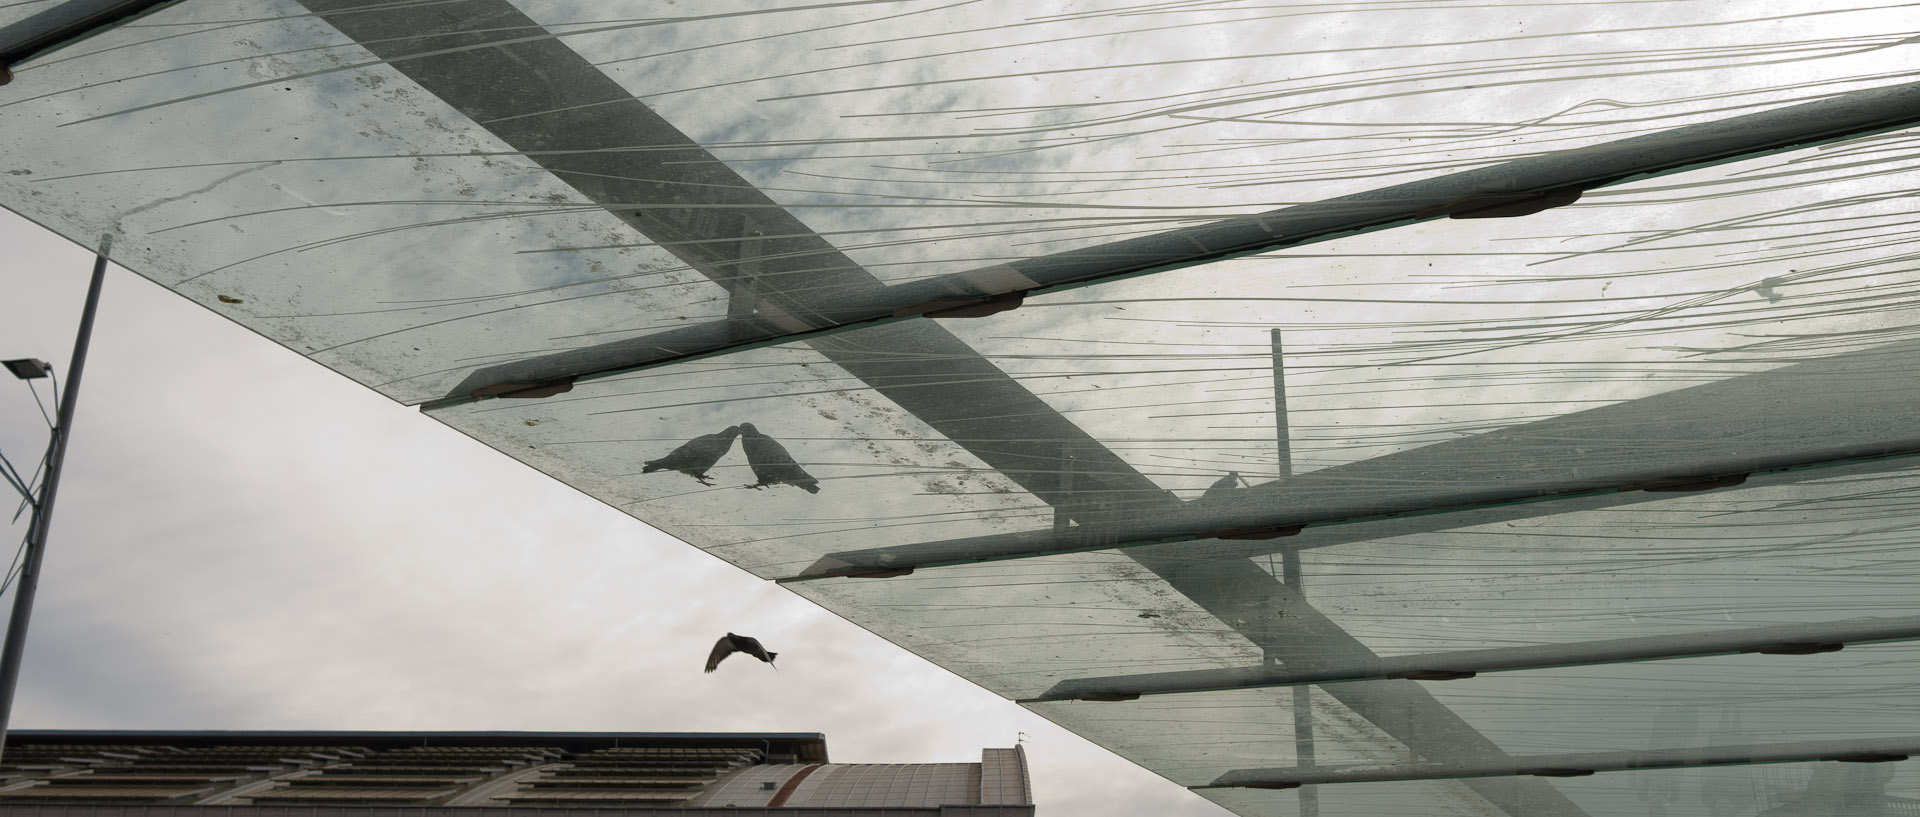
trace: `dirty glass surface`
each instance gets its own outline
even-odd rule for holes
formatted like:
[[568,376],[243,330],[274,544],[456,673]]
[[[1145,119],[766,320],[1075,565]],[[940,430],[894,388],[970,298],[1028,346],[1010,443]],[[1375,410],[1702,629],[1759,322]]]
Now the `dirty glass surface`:
[[[945,554],[1016,539],[1036,549],[1083,550],[1118,541],[1149,543],[1175,524],[1202,531],[1334,521],[1649,485],[1680,476],[1753,472],[1920,451],[1905,408],[1914,399],[1910,293],[1919,284],[1900,244],[1833,231],[1814,250],[1778,231],[1779,220],[1834,219],[1872,231],[1907,220],[1895,196],[1916,178],[1897,171],[1863,179],[1820,154],[1755,160],[1618,187],[1613,204],[1575,205],[1524,219],[1437,222],[1033,298],[1020,309],[986,319],[909,322],[586,382],[559,396],[444,406],[434,416],[768,578],[799,575],[828,554],[889,548],[886,558]],[[737,487],[759,482],[742,452],[713,459],[712,486],[647,466],[686,441],[747,423],[779,442],[812,484],[753,493]],[[1736,195],[1784,173],[1800,181],[1789,193]],[[1658,222],[1664,231],[1643,242],[1629,228]],[[1360,534],[1316,527],[1302,535],[1351,538]],[[1414,251],[1458,239],[1461,253]],[[1877,141],[1888,148],[1911,143],[1902,132]],[[1276,422],[1277,387],[1285,393],[1284,422]],[[1679,190],[1705,201],[1668,202]]]
[[[1920,777],[1912,762],[1896,763],[1801,763],[1630,771],[1553,781],[1552,785],[1584,813],[1623,815],[1663,814],[1678,817],[1821,814],[1898,815],[1920,808]],[[1202,794],[1243,814],[1296,816],[1314,812],[1329,817],[1361,817],[1444,814],[1495,817],[1508,813],[1493,807],[1463,781],[1416,781],[1315,787],[1313,811],[1306,810],[1296,791],[1208,790]]]
[[[1903,80],[1904,26],[1899,6],[1839,9],[1813,2],[1744,5],[1674,2],[1553,6],[1273,7],[1257,3],[1043,10],[1010,3],[709,4],[693,15],[664,8],[621,18],[591,4],[194,2],[26,65],[0,98],[7,156],[33,158],[0,178],[13,209],[91,246],[104,231],[121,234],[121,259],[174,289],[407,403],[447,396],[479,368],[536,355],[703,326],[725,336],[749,319],[726,311],[733,278],[763,279],[759,319],[786,329],[895,285],[969,271],[1076,247],[1719,118]],[[496,39],[532,50],[506,61],[478,57]],[[539,59],[539,80],[510,66]],[[685,334],[636,343],[687,343]]]
[[0,29],[33,17],[44,11],[59,6],[59,0],[12,0],[0,4]]
[[[1446,682],[1375,681],[1319,686],[1309,693],[1313,738],[1309,766],[1406,770],[1425,760],[1451,759],[1435,747],[1452,746],[1454,760],[1472,755],[1453,732],[1458,727],[1437,716],[1411,716],[1411,724],[1391,724],[1389,717],[1409,718],[1392,708],[1443,707],[1511,756],[1542,757],[1601,752],[1695,749],[1809,741],[1839,741],[1910,737],[1920,722],[1903,704],[1916,690],[1909,663],[1920,656],[1912,643],[1858,647],[1819,656],[1747,655],[1507,673]],[[1081,729],[1182,784],[1204,787],[1228,771],[1296,766],[1303,750],[1294,738],[1294,690],[1252,689],[1149,697],[1133,702],[1058,702],[1033,705],[1038,712]],[[1322,790],[1363,784],[1321,784]],[[1193,751],[1195,744],[1210,747],[1205,756]]]
[[[1910,241],[1917,132],[1902,128],[1605,187],[1520,218],[1442,218],[1027,298],[1010,312],[900,320],[796,340],[788,338],[935,296],[1020,289],[1021,262],[1112,242],[1912,81],[1915,18],[1904,4],[1646,2],[1164,3],[897,2],[656,4],[195,0],[26,64],[0,92],[0,204],[89,247],[110,235],[120,264],[712,554],[786,586],[1007,698],[1036,699],[1072,680],[1200,671],[1320,671],[1484,650],[1592,650],[1596,660],[1494,667],[1473,677],[1364,679],[1027,705],[1186,786],[1240,770],[1358,765],[1391,770],[1575,753],[1911,738],[1912,643],[1768,643],[1769,627],[1913,622],[1920,282]],[[1920,802],[1895,763],[1806,764],[1205,791],[1243,814],[1895,814]],[[1762,649],[1623,664],[1614,642],[1703,633]]]

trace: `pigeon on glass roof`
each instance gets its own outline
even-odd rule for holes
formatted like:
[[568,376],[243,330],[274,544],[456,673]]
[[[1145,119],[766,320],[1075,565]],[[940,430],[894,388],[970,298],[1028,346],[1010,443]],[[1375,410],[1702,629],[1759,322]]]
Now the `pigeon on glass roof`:
[[731,426],[721,432],[695,437],[661,458],[646,462],[643,467],[642,474],[662,470],[673,470],[692,477],[704,485],[712,485],[706,473],[714,464],[731,450],[734,437],[741,433],[742,426]]
[[775,439],[759,432],[752,424],[741,424],[742,444],[753,473],[758,481],[746,487],[759,488],[780,484],[789,484],[803,489],[810,493],[818,493],[820,489],[817,480],[807,473]]
[[710,673],[714,672],[720,662],[730,655],[737,652],[748,654],[772,666],[777,653],[768,652],[756,638],[742,636],[729,632],[718,640],[711,651],[705,666],[705,672]]
[[1203,498],[1212,499],[1227,495],[1239,487],[1240,477],[1237,471],[1229,471],[1227,475],[1214,482],[1203,494]]

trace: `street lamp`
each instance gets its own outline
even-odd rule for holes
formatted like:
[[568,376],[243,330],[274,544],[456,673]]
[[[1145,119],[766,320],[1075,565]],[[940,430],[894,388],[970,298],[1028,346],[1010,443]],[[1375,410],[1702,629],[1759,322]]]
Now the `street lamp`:
[[52,368],[50,364],[41,360],[29,358],[12,360],[0,361],[0,365],[3,365],[17,377],[22,380],[27,380],[44,378],[49,376]]
[[[37,498],[29,497],[32,512],[21,570],[17,580],[16,594],[4,641],[0,646],[0,752],[3,752],[33,601],[65,454],[73,423],[77,394],[83,371],[111,244],[111,234],[104,235],[93,268],[85,303],[62,394],[58,395],[58,413],[46,459],[45,475]],[[4,361],[6,368],[24,381],[50,376],[52,366],[36,358]]]

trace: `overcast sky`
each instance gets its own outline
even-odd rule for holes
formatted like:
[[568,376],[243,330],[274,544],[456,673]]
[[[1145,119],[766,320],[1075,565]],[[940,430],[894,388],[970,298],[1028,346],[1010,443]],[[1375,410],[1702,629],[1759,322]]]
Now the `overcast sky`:
[[[1225,811],[771,584],[685,545],[115,266],[108,274],[12,722],[16,728],[716,731],[823,732],[835,762],[977,762],[980,748],[1010,746],[1025,732],[1038,803],[1049,814],[1223,815]],[[66,368],[91,263],[88,253],[9,214],[1,214],[0,357],[40,357]],[[0,382],[0,450],[18,464],[39,457],[47,428],[24,384]],[[779,671],[736,659],[709,677],[700,667],[713,640],[728,630],[757,636],[781,654]],[[25,518],[9,529],[15,543],[25,534]]]

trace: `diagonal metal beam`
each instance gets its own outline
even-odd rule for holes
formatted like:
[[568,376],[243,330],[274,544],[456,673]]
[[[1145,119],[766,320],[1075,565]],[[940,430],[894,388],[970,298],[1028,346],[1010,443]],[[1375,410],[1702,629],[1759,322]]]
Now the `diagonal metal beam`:
[[[1839,94],[1833,98],[1495,165],[1298,206],[892,286],[845,286],[857,269],[838,252],[773,207],[758,191],[740,181],[722,205],[733,210],[710,218],[766,220],[761,227],[772,260],[806,274],[808,288],[836,287],[831,299],[819,299],[774,321],[728,320],[718,327],[674,331],[478,369],[444,398],[422,404],[431,409],[516,390],[539,397],[578,380],[620,374],[752,348],[812,339],[926,315],[975,316],[1015,308],[1024,297],[1185,267],[1436,219],[1520,216],[1574,202],[1586,190],[1920,124],[1920,83]],[[479,114],[492,127],[537,131],[544,143],[578,118],[609,110],[603,106],[582,112],[560,110],[502,124]],[[609,159],[589,156],[530,156],[560,174],[597,172],[563,165],[601,165]],[[675,151],[651,147],[638,161],[647,179],[673,178],[654,162],[671,161]],[[659,241],[673,252],[712,253],[717,249],[669,232]],[[669,210],[640,209],[635,217],[671,223]],[[661,198],[600,198],[614,209]],[[569,95],[550,102],[547,111],[579,100]],[[582,178],[582,185],[607,184]],[[813,280],[831,270],[832,279]]]
[[[824,326],[843,300],[874,297],[885,285],[570,48],[556,39],[526,37],[540,25],[506,0],[469,0],[370,7],[361,0],[304,0],[302,4],[417,83],[553,174],[751,306],[730,323],[690,329],[688,337],[712,340]],[[883,326],[854,340],[837,337],[814,340],[813,349],[951,438],[968,440],[967,449],[1050,504],[1070,505],[1078,493],[1064,489],[1052,461],[1059,454],[1022,441],[1038,436],[1077,452],[1108,492],[1139,506],[1172,505],[1176,500],[957,338],[930,320]],[[1035,418],[1016,433],[1004,422],[978,418],[973,408],[984,403]],[[491,385],[498,390],[537,393],[557,386],[532,379]]]
[[1224,538],[1272,539],[1208,547],[1207,556],[1252,555],[1380,537],[1377,520],[1407,520],[1401,531],[1432,530],[1666,497],[1672,491],[1782,484],[1830,476],[1844,470],[1878,470],[1911,465],[1920,443],[1913,430],[1914,406],[1920,405],[1920,382],[1904,374],[1920,363],[1920,342],[1909,341],[1787,366],[1302,474],[1168,508],[1123,508],[1089,525],[833,552],[786,581],[894,573],[925,567]]
[[1019,701],[1029,703],[1068,700],[1125,701],[1143,696],[1272,687],[1403,679],[1433,681],[1462,680],[1483,672],[1526,670],[1743,654],[1801,655],[1836,651],[1847,645],[1920,640],[1920,616],[1855,619],[1808,624],[1775,625],[1704,632],[1626,638],[1576,643],[1497,648],[1331,662],[1312,668],[1266,666],[1127,675],[1063,680],[1039,696]]
[[1537,777],[1578,777],[1600,772],[1682,768],[1712,766],[1831,761],[1846,762],[1897,762],[1920,753],[1920,736],[1896,738],[1789,742],[1696,748],[1579,753],[1514,757],[1498,762],[1438,762],[1389,767],[1369,765],[1315,767],[1310,769],[1251,769],[1232,771],[1208,785],[1191,788],[1256,788],[1279,789],[1318,784],[1528,776]]

